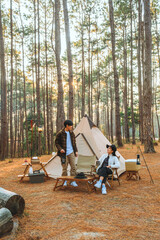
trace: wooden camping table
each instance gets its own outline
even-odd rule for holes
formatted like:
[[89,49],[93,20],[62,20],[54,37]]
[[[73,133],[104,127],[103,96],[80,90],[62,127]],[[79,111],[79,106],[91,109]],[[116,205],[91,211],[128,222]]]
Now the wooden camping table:
[[[96,187],[95,189],[94,184],[95,177],[89,176],[87,178],[81,179],[76,178],[73,176],[60,176],[62,177],[58,177],[56,181],[55,185],[53,189],[54,192],[56,188],[63,187],[64,182],[67,181],[67,184],[73,181],[80,182],[84,182],[86,184],[88,191],[89,192],[96,191]],[[59,186],[58,184],[60,180],[61,184]],[[88,182],[89,180],[90,184]]]
[[38,162],[40,163],[31,163],[25,162],[27,163],[23,163],[22,166],[25,166],[24,173],[22,175],[18,175],[18,178],[19,176],[21,183],[24,177],[29,177],[28,173],[29,167],[33,165],[34,164],[39,164],[42,168],[45,173],[45,176],[49,178],[49,176],[44,166],[46,163]]
[[[138,171],[127,171],[127,175],[126,179],[127,181],[133,179],[136,179],[137,181],[141,179],[141,178]],[[134,177],[135,175],[135,178]]]

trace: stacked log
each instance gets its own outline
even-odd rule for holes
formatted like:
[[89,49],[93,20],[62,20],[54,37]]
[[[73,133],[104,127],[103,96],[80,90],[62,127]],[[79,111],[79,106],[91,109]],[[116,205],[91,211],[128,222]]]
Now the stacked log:
[[0,237],[5,234],[8,233],[12,230],[13,226],[13,220],[11,212],[6,208],[1,208],[0,211]]
[[23,198],[19,195],[13,192],[6,190],[2,188],[0,188],[0,208],[4,207],[8,209],[9,209],[12,214],[13,215],[18,214],[16,215],[21,215],[23,213],[25,206],[25,202]]

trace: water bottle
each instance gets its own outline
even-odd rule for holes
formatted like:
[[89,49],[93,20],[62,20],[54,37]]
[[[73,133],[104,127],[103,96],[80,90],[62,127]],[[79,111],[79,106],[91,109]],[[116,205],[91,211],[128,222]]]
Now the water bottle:
[[31,165],[29,168],[29,174],[33,174],[33,169]]

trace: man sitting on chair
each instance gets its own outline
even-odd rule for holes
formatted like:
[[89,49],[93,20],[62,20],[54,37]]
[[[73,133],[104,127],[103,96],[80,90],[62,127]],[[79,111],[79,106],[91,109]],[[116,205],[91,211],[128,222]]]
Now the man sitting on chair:
[[99,176],[100,176],[99,180],[94,186],[100,189],[102,184],[102,194],[107,194],[105,183],[106,183],[106,180],[109,174],[112,174],[112,168],[118,168],[120,167],[120,163],[119,163],[118,159],[115,154],[116,150],[117,150],[115,145],[110,145],[112,146],[106,145],[108,154],[103,154],[97,162],[99,165],[96,171]]

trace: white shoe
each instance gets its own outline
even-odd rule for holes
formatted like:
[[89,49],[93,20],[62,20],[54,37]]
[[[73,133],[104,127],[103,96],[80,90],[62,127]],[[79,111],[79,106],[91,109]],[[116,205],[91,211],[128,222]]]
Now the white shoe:
[[63,186],[67,186],[67,181],[65,181],[63,185]]
[[106,187],[104,186],[102,186],[102,194],[106,194],[105,195],[107,194]]
[[101,188],[101,184],[103,184],[99,181],[97,181],[97,182],[94,186],[97,188]]
[[72,184],[71,185],[75,187],[77,187],[78,186],[76,182],[74,181],[70,183]]

